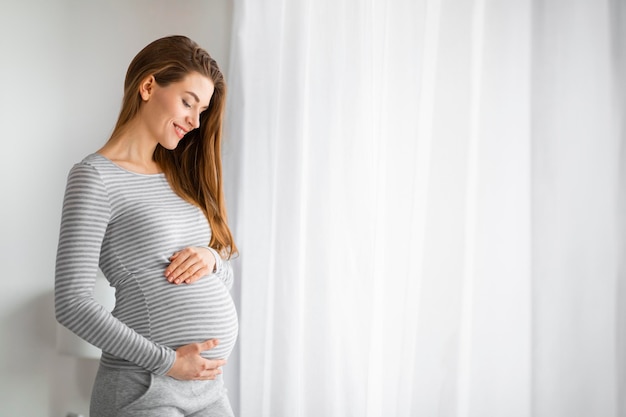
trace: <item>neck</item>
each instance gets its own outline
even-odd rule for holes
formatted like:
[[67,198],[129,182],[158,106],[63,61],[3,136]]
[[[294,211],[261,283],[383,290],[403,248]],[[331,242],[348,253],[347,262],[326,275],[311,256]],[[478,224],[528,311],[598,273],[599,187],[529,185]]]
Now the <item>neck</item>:
[[112,136],[109,140],[98,152],[109,159],[122,166],[133,171],[146,174],[160,173],[162,171],[158,164],[153,160],[153,155],[156,148],[156,144],[145,131],[137,120],[128,123],[123,129]]

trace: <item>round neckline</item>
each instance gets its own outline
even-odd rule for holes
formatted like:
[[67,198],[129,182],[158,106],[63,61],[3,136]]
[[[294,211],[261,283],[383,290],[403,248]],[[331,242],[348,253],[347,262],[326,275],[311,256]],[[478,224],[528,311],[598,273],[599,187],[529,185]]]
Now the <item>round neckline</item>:
[[127,169],[127,168],[121,166],[105,156],[97,152],[93,152],[95,156],[99,157],[118,169],[127,173],[138,176],[149,177],[160,177],[165,176],[163,172],[151,174],[141,173]]

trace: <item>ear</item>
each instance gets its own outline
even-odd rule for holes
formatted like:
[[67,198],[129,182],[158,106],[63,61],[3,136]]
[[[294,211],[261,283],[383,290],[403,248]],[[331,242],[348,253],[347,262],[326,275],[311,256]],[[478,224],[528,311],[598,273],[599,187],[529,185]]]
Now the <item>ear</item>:
[[139,87],[139,91],[141,98],[142,96],[143,101],[148,101],[152,94],[154,90],[154,88],[156,81],[153,75],[149,75],[151,76],[146,77],[141,83]]

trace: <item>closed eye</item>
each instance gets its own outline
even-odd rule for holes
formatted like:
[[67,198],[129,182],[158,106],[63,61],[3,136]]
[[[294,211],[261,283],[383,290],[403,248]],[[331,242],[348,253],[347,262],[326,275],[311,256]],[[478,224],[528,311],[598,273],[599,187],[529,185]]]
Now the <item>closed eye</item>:
[[191,108],[191,106],[187,101],[183,99],[182,101],[184,106],[188,108]]

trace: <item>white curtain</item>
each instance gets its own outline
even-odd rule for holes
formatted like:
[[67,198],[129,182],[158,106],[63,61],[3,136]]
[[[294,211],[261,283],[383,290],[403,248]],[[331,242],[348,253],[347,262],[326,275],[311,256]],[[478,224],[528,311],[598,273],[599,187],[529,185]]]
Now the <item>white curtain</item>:
[[610,11],[619,7],[607,1],[455,0],[243,0],[235,2],[235,23],[226,150],[231,218],[242,257],[237,261],[240,328],[235,406],[240,417],[537,416],[617,416],[619,395],[618,280],[619,127],[617,121],[612,29],[618,26]]
[[619,307],[626,299],[623,287],[624,271],[620,271],[620,259],[625,248],[621,242],[626,234],[620,230],[624,217],[621,213],[626,207],[620,202],[626,194],[624,178],[626,160],[624,152],[624,90],[619,88],[624,78],[626,6],[622,0],[610,1],[577,0],[573,1],[536,1],[533,47],[533,253],[533,392],[535,416],[626,416],[626,386],[623,379],[626,344],[619,339],[626,329],[626,317]]

